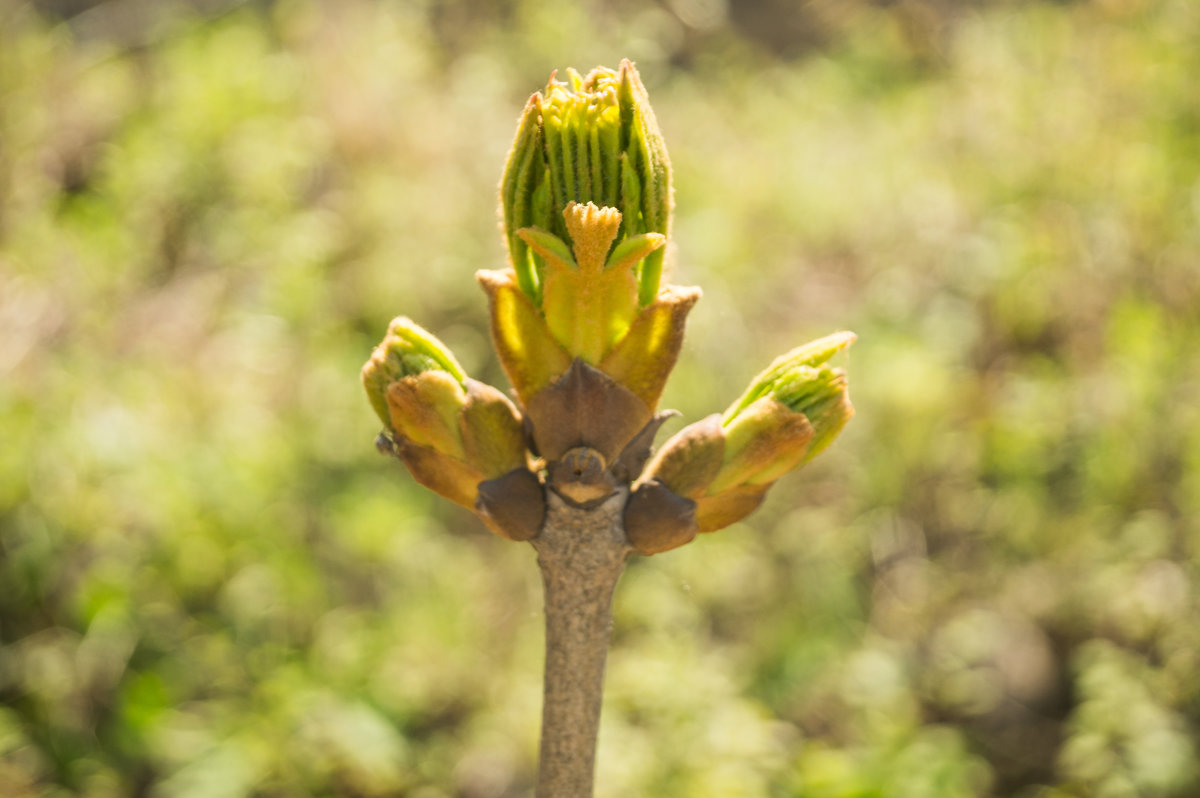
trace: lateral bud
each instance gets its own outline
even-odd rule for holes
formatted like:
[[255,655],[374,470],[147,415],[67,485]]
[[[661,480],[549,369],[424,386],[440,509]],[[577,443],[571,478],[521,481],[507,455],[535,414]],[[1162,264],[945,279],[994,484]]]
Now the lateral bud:
[[[362,378],[368,397],[386,428],[377,441],[377,448],[401,459],[418,483],[470,509],[477,510],[495,532],[511,539],[527,539],[538,532],[545,503],[537,477],[528,470],[524,428],[518,409],[497,389],[468,377],[447,348],[435,337],[403,316],[390,323],[388,332],[363,369]],[[505,486],[517,486],[524,509],[501,507],[492,489],[481,510],[479,504],[481,483],[502,479]]]
[[638,491],[655,481],[680,497],[694,501],[696,525],[700,532],[712,532],[743,519],[761,504],[769,487],[780,477],[808,462],[831,442],[853,414],[843,370],[830,367],[825,361],[854,341],[853,333],[838,333],[795,349],[778,359],[752,381],[745,394],[722,415],[714,415],[685,428],[668,440],[647,466]]

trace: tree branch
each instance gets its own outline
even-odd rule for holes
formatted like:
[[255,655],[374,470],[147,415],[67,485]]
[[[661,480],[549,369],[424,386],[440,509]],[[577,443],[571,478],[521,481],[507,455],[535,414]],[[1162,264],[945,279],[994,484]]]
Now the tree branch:
[[546,650],[543,717],[536,798],[590,798],[593,794],[594,762],[603,687],[604,670],[612,622],[611,606],[613,591],[631,551],[622,526],[622,516],[629,490],[623,487],[597,507],[585,509],[567,503],[552,490],[547,490],[547,518],[541,533],[531,542],[537,552],[545,590]]

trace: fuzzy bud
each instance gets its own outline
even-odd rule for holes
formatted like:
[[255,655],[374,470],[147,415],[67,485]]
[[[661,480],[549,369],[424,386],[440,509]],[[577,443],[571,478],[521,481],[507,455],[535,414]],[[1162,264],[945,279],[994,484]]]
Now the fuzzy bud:
[[[780,477],[810,460],[831,443],[853,414],[844,371],[827,365],[829,358],[855,341],[854,333],[842,332],[815,341],[781,356],[752,381],[746,392],[721,416],[713,415],[684,429],[669,440],[649,464],[634,495],[646,491],[648,496],[630,507],[651,518],[650,503],[656,519],[668,512],[668,504],[654,499],[665,487],[675,496],[695,503],[694,514],[697,531],[715,531],[743,518],[759,506],[768,488]],[[646,546],[660,551],[658,539],[646,531]],[[673,539],[684,542],[685,535],[677,533]]]
[[[619,246],[625,240],[649,233],[668,236],[673,193],[665,143],[651,109],[645,89],[632,63],[625,59],[616,71],[599,66],[584,76],[569,68],[567,82],[551,78],[543,92],[533,94],[523,112],[501,184],[501,208],[506,241],[519,287],[538,307],[542,303],[546,272],[545,254],[536,251],[519,231],[536,227],[571,246],[577,242],[563,214],[570,203],[616,209],[622,222],[614,243]],[[635,270],[640,306],[648,305],[657,296],[663,257],[662,249],[646,251],[637,258]]]
[[[552,78],[544,91],[533,95],[524,109],[501,183],[500,198],[510,269],[479,272],[476,277],[489,296],[493,343],[532,429],[536,453],[550,461],[572,447],[585,446],[610,458],[621,452],[652,417],[681,347],[687,314],[701,295],[698,289],[659,284],[672,204],[670,170],[665,147],[638,73],[626,60],[618,70],[596,68],[585,77],[570,69],[566,83]],[[586,384],[604,393],[584,398],[580,392]],[[619,413],[622,418],[612,423],[599,423]]]
[[[526,469],[527,452],[521,416],[511,402],[496,389],[468,377],[447,348],[435,337],[405,317],[393,320],[386,335],[362,370],[362,380],[371,404],[385,425],[380,447],[400,458],[418,482],[459,504],[478,511],[494,530],[509,538],[526,539],[535,535],[545,511],[536,477]],[[513,485],[521,486],[521,508],[498,507],[500,494],[513,494]],[[484,482],[511,488],[501,491],[494,487],[484,493],[492,506],[482,508],[480,486]]]

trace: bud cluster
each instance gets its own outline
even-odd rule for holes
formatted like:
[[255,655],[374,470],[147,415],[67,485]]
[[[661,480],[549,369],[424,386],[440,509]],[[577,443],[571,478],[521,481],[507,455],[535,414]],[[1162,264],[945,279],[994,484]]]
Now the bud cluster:
[[363,371],[364,387],[384,427],[379,447],[401,459],[420,483],[477,512],[493,530],[510,539],[525,540],[538,535],[546,512],[546,490],[579,507],[591,507],[618,492],[631,491],[623,519],[630,545],[645,554],[666,550],[746,517],[778,478],[807,462],[833,440],[852,414],[844,373],[827,362],[855,339],[852,333],[837,333],[787,353],[765,369],[723,415],[713,415],[678,432],[646,466],[655,431],[673,413],[656,413],[659,398],[681,348],[687,315],[700,296],[700,289],[661,284],[673,194],[666,148],[636,69],[626,60],[617,71],[598,67],[585,77],[570,69],[566,83],[552,79],[525,106],[501,184],[501,211],[510,267],[476,274],[488,297],[493,343],[514,390],[516,405],[494,388],[470,379],[444,344],[404,317],[395,320]]

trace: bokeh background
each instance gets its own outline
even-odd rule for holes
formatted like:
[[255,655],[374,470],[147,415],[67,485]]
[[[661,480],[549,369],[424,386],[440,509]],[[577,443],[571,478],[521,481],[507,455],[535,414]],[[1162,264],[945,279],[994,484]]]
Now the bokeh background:
[[357,372],[393,315],[408,314],[443,337],[474,376],[508,387],[488,347],[484,297],[471,275],[502,264],[494,192],[520,107],[553,68],[638,61],[671,151],[677,188],[672,281],[704,287],[665,405],[693,420],[724,407],[771,357],[812,337],[848,327],[861,336],[846,361],[858,415],[831,451],[778,485],[756,516],[674,552],[633,561],[619,588],[598,762],[599,796],[875,798],[1149,798],[1200,795],[1200,83],[1200,4],[1187,0],[1044,2],[681,0],[564,3],[545,0],[0,2],[0,796],[515,798],[531,791],[540,707],[541,588],[531,549],[493,537],[470,515],[422,490],[371,445],[377,429]]

